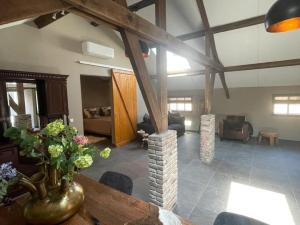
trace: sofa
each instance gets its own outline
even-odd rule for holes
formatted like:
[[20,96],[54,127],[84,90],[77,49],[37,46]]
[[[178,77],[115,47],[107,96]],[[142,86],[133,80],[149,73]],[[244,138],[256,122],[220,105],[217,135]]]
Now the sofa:
[[244,143],[248,142],[250,138],[253,133],[253,129],[251,124],[245,120],[247,119],[245,118],[247,117],[243,116],[230,115],[225,117],[227,118],[219,122],[219,135],[221,142],[223,139],[227,139],[238,140],[245,142]]
[[[182,136],[185,132],[185,127],[184,120],[185,122],[185,117],[180,115],[179,113],[170,113],[169,111],[168,116],[168,129],[171,130],[176,130],[177,132],[177,136]],[[141,123],[138,123],[137,128],[139,130],[143,130],[147,133],[150,134],[155,133],[155,131],[154,127],[151,122],[150,118],[148,114],[145,114]]]

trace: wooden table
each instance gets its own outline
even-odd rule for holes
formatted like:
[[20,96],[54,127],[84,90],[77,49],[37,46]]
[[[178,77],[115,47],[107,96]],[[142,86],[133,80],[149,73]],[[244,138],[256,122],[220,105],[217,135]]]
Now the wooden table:
[[[93,225],[93,224],[90,218],[92,216],[96,217],[101,223],[101,225],[123,225],[128,222],[143,218],[148,215],[150,208],[154,206],[136,198],[117,191],[109,187],[99,183],[83,175],[79,175],[75,180],[82,185],[85,191],[85,201],[83,206],[79,212],[71,218],[63,223],[61,225]],[[7,208],[0,207],[0,224],[3,225],[27,225],[26,224],[22,216],[22,206],[28,197],[28,195],[19,198],[11,207]],[[181,219],[183,225],[193,225],[192,223],[184,219]]]
[[263,138],[265,138],[269,140],[269,144],[272,146],[276,143],[277,145],[279,137],[279,136],[277,132],[271,131],[260,131],[258,135],[258,141],[259,145],[261,143]]

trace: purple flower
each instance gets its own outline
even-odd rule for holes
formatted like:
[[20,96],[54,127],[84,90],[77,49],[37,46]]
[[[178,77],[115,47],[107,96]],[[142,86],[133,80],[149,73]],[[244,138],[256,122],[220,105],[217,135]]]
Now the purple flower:
[[74,137],[73,140],[79,145],[84,145],[88,144],[88,138],[86,136],[80,135],[78,135]]
[[0,165],[0,179],[4,179],[8,180],[17,176],[17,171],[16,169],[12,167],[12,162],[6,162],[8,163],[4,163]]

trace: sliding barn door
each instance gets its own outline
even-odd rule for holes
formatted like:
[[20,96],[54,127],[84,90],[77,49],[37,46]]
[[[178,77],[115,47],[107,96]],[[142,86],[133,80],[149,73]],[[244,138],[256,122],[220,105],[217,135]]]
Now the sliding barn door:
[[112,109],[113,113],[113,142],[116,146],[120,146],[126,144],[130,142],[136,138],[137,126],[137,98],[136,83],[136,79],[133,73],[131,72],[116,70],[112,70],[112,91],[113,105]]

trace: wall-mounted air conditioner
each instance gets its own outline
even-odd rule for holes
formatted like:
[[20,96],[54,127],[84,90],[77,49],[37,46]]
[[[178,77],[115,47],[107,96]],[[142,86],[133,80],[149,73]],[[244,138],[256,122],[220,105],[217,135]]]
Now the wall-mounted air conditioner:
[[82,42],[82,51],[84,55],[92,56],[97,57],[103,58],[106,59],[110,59],[114,58],[114,49],[103,45],[87,41],[83,41],[85,42]]

